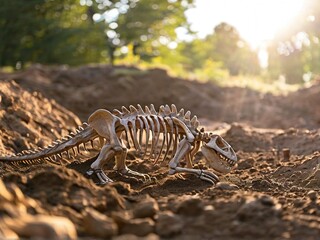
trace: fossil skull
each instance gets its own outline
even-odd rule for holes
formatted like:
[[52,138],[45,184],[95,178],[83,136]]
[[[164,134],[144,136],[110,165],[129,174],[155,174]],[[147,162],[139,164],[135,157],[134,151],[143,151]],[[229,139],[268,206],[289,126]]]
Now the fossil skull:
[[202,152],[209,166],[215,170],[221,173],[227,173],[231,171],[235,166],[237,161],[237,157],[233,149],[232,148],[221,136],[217,135],[212,135],[211,134],[210,139],[207,143],[204,143],[201,149]]

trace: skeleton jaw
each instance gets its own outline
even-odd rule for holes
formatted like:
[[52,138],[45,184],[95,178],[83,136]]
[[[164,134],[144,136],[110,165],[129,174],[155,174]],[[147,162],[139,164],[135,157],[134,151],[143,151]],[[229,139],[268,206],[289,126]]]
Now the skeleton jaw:
[[236,165],[237,161],[237,157],[234,151],[230,145],[221,137],[217,135],[212,135],[210,141],[202,146],[201,150],[209,166],[213,168],[215,170],[221,173],[229,173]]

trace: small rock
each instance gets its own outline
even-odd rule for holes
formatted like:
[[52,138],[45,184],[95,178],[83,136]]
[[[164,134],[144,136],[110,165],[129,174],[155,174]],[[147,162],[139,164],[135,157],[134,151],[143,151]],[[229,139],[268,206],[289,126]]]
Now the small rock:
[[317,199],[317,192],[313,191],[315,190],[310,190],[307,194],[307,195],[311,201],[316,201]]
[[118,231],[118,227],[117,225],[112,218],[107,217],[109,216],[104,215],[97,211],[93,209],[86,209],[84,213],[83,220],[83,227],[85,228],[87,232],[93,236],[101,238],[107,238],[116,235]]
[[201,214],[202,213],[204,209],[204,205],[200,198],[191,198],[184,201],[178,206],[177,213],[188,216],[197,216]]
[[153,232],[154,230],[154,226],[155,224],[153,220],[149,218],[139,218],[135,219],[132,219],[122,225],[120,229],[121,234],[133,234],[139,236],[145,236]]
[[218,189],[225,190],[236,190],[240,188],[236,185],[231,183],[225,182],[219,182],[216,184],[216,188]]
[[16,186],[16,185],[12,183],[7,186],[7,190],[11,193],[15,203],[21,202],[19,203],[25,203],[26,201],[26,199],[24,195],[18,186]]
[[250,198],[246,199],[245,203],[238,209],[237,214],[237,215],[241,221],[259,221],[263,219],[276,217],[274,218],[276,218],[280,217],[281,213],[281,205],[274,200],[271,196],[263,195],[265,196],[263,196],[259,198]]
[[262,195],[259,199],[262,204],[268,206],[275,206],[276,204],[276,200],[272,197],[268,195]]
[[288,148],[284,148],[283,151],[283,161],[289,161],[290,159],[290,149]]
[[20,236],[25,238],[38,239],[63,239],[70,240],[77,239],[77,234],[76,229],[73,223],[68,219],[63,217],[53,216],[38,215],[34,216],[30,215],[26,215],[17,219],[6,219],[5,224],[12,230]]
[[255,179],[257,180],[253,180],[252,183],[252,188],[256,190],[266,190],[271,188],[272,186],[270,182],[266,180],[262,179]]
[[[76,191],[78,192],[74,192],[70,198],[72,198],[73,199],[70,204],[72,208],[73,208],[80,212],[81,210],[86,208],[89,204],[89,201],[87,200],[85,191]],[[61,195],[61,196],[63,199],[61,201],[66,203],[69,197],[67,193],[66,195]]]
[[249,158],[247,159],[242,161],[238,163],[237,169],[242,170],[248,169],[252,168],[255,164],[255,160],[253,158]]
[[301,199],[294,199],[293,202],[294,207],[299,208],[300,208],[306,203]]
[[4,224],[0,223],[0,239],[4,239],[17,240],[19,239],[18,235],[14,232],[8,228],[2,225]]
[[114,221],[120,226],[128,222],[132,217],[132,212],[128,211],[116,211],[118,212],[114,211],[116,212],[112,212],[111,216]]
[[1,179],[0,180],[0,203],[7,202],[11,202],[13,199],[12,195],[10,193]]
[[16,116],[17,116],[22,120],[27,123],[29,123],[31,119],[32,118],[30,113],[20,108],[16,109],[15,108],[15,112]]
[[156,223],[156,233],[161,236],[166,237],[168,237],[181,232],[183,225],[182,219],[177,215],[171,212],[167,211],[166,211],[159,214]]
[[151,198],[137,204],[133,210],[133,214],[134,218],[146,218],[150,217],[151,218],[159,211],[159,207],[158,204],[155,199]]
[[148,235],[143,237],[139,237],[135,235],[131,234],[125,234],[118,236],[112,238],[112,240],[160,240],[160,237],[157,235],[153,233],[149,234]]

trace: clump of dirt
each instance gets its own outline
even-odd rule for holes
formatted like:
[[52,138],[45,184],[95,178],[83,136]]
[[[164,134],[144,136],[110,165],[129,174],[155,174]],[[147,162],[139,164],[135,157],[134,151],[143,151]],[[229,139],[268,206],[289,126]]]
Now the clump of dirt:
[[[94,157],[81,164],[74,163],[64,167],[43,164],[21,167],[1,164],[0,197],[0,238],[38,238],[75,239],[79,238],[112,239],[135,239],[142,237],[149,239],[310,239],[318,239],[320,232],[320,176],[319,171],[320,155],[319,150],[320,142],[317,115],[312,113],[316,107],[319,89],[318,85],[284,96],[263,95],[247,89],[229,88],[222,89],[209,83],[205,84],[170,77],[162,70],[141,71],[135,68],[100,66],[86,66],[77,68],[57,67],[47,67],[36,65],[26,71],[10,74],[1,74],[0,78],[15,79],[18,83],[10,80],[0,81],[0,128],[1,132],[0,147],[1,154],[17,153],[28,148],[42,147],[72,131],[80,122],[76,115],[85,120],[91,112],[100,107],[111,109],[130,104],[174,103],[179,107],[184,107],[205,119],[200,123],[208,129],[221,134],[235,149],[239,159],[238,166],[230,173],[220,177],[221,182],[214,187],[194,176],[186,175],[167,176],[167,162],[154,166],[152,160],[143,160],[133,152],[128,153],[128,165],[132,170],[150,174],[153,180],[147,183],[123,177],[112,170],[113,161],[107,164],[105,171],[114,182],[105,186],[97,186],[84,175]],[[195,168],[207,169],[202,154],[198,153],[194,162]],[[75,115],[65,108],[73,110]]]

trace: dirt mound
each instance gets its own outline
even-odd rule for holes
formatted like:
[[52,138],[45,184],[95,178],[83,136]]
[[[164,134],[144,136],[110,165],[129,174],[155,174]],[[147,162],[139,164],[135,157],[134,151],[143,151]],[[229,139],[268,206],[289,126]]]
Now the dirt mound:
[[[320,120],[319,101],[320,103],[320,79],[311,86],[306,88],[304,88],[290,94],[284,101],[284,106],[291,112],[298,123],[302,123],[305,126],[310,126],[315,125],[315,128],[319,128]],[[313,121],[309,120],[308,116],[313,116]]]
[[41,95],[39,92],[29,92],[23,89],[14,81],[0,81],[0,128],[1,132],[0,147],[0,153],[3,154],[14,152],[19,152],[28,148],[43,147],[51,143],[52,139],[60,137],[64,135],[81,123],[77,116],[63,108],[53,100],[49,100]]
[[14,79],[25,88],[41,92],[46,96],[54,99],[62,105],[74,112],[84,120],[94,111],[99,108],[105,108],[110,109],[119,108],[124,105],[134,104],[149,105],[152,103],[158,106],[164,103],[174,103],[179,107],[187,106],[192,110],[199,109],[203,109],[211,115],[217,112],[216,101],[213,99],[218,99],[221,94],[219,88],[210,84],[202,84],[181,79],[169,77],[164,70],[158,69],[142,71],[135,68],[121,67],[99,66],[73,68],[55,67],[45,67],[40,65],[36,65],[21,73],[1,75],[0,79]]
[[300,155],[309,155],[315,152],[320,150],[320,130],[311,130],[290,128],[285,130],[277,129],[264,129],[251,127],[245,124],[238,124],[236,123],[226,127],[227,129],[223,135],[226,140],[236,149],[245,152],[250,152],[281,151],[284,149],[290,149],[291,154]]
[[[167,176],[167,163],[154,166],[152,160],[142,160],[133,152],[128,153],[128,165],[132,170],[150,174],[153,181],[146,183],[121,176],[112,170],[113,162],[107,164],[105,171],[115,182],[105,186],[97,186],[83,175],[94,158],[83,163],[60,167],[43,164],[26,167],[1,166],[0,195],[0,238],[16,238],[87,239],[168,239],[318,239],[320,232],[319,161],[320,131],[301,128],[287,128],[291,126],[301,126],[311,129],[317,126],[317,114],[312,113],[317,105],[319,89],[316,85],[285,97],[259,94],[247,89],[229,88],[221,89],[209,83],[203,84],[170,77],[162,70],[141,71],[134,68],[99,66],[73,68],[59,67],[45,67],[37,65],[25,71],[12,74],[0,74],[2,79],[17,79],[18,83],[11,81],[0,81],[0,128],[1,132],[0,153],[16,153],[28,148],[42,147],[73,130],[81,121],[64,107],[71,109],[85,120],[91,112],[100,107],[117,108],[122,105],[155,103],[157,105],[174,102],[177,106],[190,108],[195,114],[205,118],[202,122],[207,128],[221,133],[237,152],[239,160],[237,168],[227,175],[220,177],[221,182],[213,187],[194,176],[186,175]],[[202,154],[198,153],[195,160],[195,168],[207,169]],[[243,123],[232,123],[236,120]]]
[[114,67],[106,65],[86,66],[75,68],[69,68],[65,66],[49,67],[38,65],[34,65],[27,70],[11,74],[0,73],[0,79],[14,79],[22,86],[33,91],[39,91],[47,97],[55,100],[63,106],[75,113],[84,121],[95,110],[99,108],[113,109],[134,104],[148,105],[152,102],[157,108],[162,104],[173,103],[180,107],[187,108],[199,117],[208,118],[212,121],[235,122],[244,122],[256,127],[265,128],[278,128],[301,127],[311,129],[320,127],[320,116],[317,110],[320,93],[320,83],[287,96],[275,96],[271,94],[262,94],[249,89],[239,88],[220,88],[211,83],[200,83],[196,81],[187,81],[183,79],[170,77],[165,71],[160,69],[140,70],[136,68],[120,66]]
[[318,151],[317,153],[310,155],[306,157],[299,158],[291,161],[294,165],[285,166],[281,166],[280,168],[275,171],[274,175],[278,180],[283,182],[288,185],[297,186],[314,189],[316,188],[318,189],[320,185],[320,154]]

